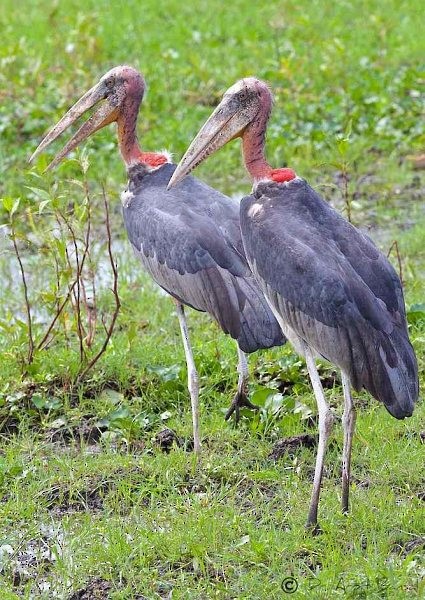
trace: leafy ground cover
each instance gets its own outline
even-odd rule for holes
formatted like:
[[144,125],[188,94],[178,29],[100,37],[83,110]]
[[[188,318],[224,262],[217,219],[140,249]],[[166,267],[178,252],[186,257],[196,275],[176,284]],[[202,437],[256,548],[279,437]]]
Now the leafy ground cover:
[[[337,421],[329,449],[320,511],[322,534],[313,538],[304,528],[314,466],[317,413],[303,362],[288,348],[255,354],[250,360],[252,400],[263,407],[257,415],[245,413],[238,428],[222,419],[236,384],[236,350],[205,315],[188,312],[195,353],[201,377],[203,458],[196,467],[191,450],[191,423],[183,351],[171,302],[152,285],[128,250],[122,226],[119,197],[125,179],[112,128],[100,132],[53,174],[43,174],[49,154],[30,169],[26,161],[47,128],[110,67],[127,62],[144,72],[149,86],[138,127],[145,149],[169,148],[178,158],[224,90],[238,78],[254,74],[269,81],[277,97],[267,143],[270,161],[277,166],[290,164],[376,241],[400,271],[404,281],[411,339],[417,352],[423,386],[425,326],[425,222],[423,173],[413,170],[409,156],[423,152],[423,46],[420,2],[291,2],[248,3],[194,2],[36,2],[3,0],[0,18],[0,226],[0,598],[104,598],[281,598],[293,591],[294,598],[423,598],[425,594],[424,459],[425,413],[422,401],[409,421],[397,422],[365,394],[357,394],[359,413],[353,456],[352,512],[347,518],[339,514],[341,427]],[[234,143],[210,160],[197,175],[227,193],[241,195],[250,189]],[[335,413],[341,416],[340,379],[327,364],[320,371]],[[120,310],[105,353],[84,376],[80,376],[103,345],[116,308],[113,263],[117,262]],[[75,280],[79,280],[80,313],[71,295],[49,332],[53,318]],[[27,310],[19,256],[26,280],[34,344],[30,354]],[[105,199],[109,208],[110,242],[105,221]],[[79,278],[77,257],[87,256]]]

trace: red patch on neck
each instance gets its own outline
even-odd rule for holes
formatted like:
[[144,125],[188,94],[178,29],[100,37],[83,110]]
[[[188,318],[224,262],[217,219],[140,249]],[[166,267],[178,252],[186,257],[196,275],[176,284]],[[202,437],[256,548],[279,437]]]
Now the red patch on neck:
[[168,162],[168,158],[164,154],[152,152],[142,152],[140,156],[140,161],[152,167],[158,167]]
[[279,169],[273,169],[271,172],[271,179],[276,182],[281,183],[293,180],[296,176],[296,172],[289,168],[281,168]]

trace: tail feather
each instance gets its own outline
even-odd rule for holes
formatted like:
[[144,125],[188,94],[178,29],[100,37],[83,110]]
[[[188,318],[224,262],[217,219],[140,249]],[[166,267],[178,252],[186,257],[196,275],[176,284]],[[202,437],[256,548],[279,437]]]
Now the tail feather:
[[253,278],[238,278],[237,282],[240,313],[240,332],[237,340],[240,347],[244,352],[250,353],[260,349],[264,349],[282,345],[287,341],[263,294]]
[[404,418],[412,415],[419,392],[418,369],[416,358],[412,347],[406,335],[396,330],[390,337],[392,348],[396,355],[396,361],[389,360],[384,347],[380,346],[380,355],[387,379],[392,392],[386,397],[382,399],[390,413],[397,418]]
[[366,360],[361,363],[353,363],[355,370],[352,374],[353,385],[357,390],[364,386],[373,396],[384,404],[391,415],[399,420],[412,415],[419,392],[418,367],[413,348],[404,329],[395,326],[393,332],[389,335],[382,332],[374,338],[373,342],[364,347]]

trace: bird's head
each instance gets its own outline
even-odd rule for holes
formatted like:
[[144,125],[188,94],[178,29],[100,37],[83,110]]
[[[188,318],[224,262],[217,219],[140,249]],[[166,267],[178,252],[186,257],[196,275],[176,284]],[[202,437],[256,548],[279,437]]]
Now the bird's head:
[[225,145],[229,141],[238,137],[243,137],[246,131],[253,126],[260,119],[266,122],[270,114],[273,100],[271,92],[265,83],[253,77],[241,79],[226,91],[220,103],[203,126],[185,153],[171,179],[168,187],[171,187],[182,179],[209,156]]
[[49,165],[46,169],[51,169],[60,163],[67,154],[90,135],[107,125],[115,121],[122,121],[124,129],[128,114],[137,113],[145,91],[145,83],[141,74],[133,68],[128,66],[119,66],[110,70],[101,78],[97,84],[84,94],[46,135],[30,158],[30,162],[87,111],[100,102],[104,101],[101,105],[79,129]]

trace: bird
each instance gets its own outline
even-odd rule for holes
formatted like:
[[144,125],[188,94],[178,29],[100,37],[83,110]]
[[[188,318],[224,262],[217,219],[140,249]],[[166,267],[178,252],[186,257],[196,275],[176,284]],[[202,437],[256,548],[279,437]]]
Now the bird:
[[252,193],[241,200],[240,217],[243,243],[248,262],[287,339],[305,360],[318,407],[319,419],[319,437],[312,493],[306,526],[318,532],[318,510],[326,447],[334,419],[325,396],[315,362],[316,358],[325,359],[340,369],[344,400],[341,504],[343,513],[348,513],[352,445],[356,416],[351,387],[358,391],[364,388],[376,399],[382,402],[393,417],[401,419],[412,415],[419,391],[417,359],[409,339],[402,285],[393,267],[372,241],[329,205],[306,181],[291,168],[272,168],[265,158],[265,137],[273,100],[272,93],[266,83],[254,77],[247,77],[237,82],[225,92],[222,100],[194,138],[173,174],[168,187],[178,190],[180,181],[210,155],[234,138],[241,137],[244,164],[253,182]]
[[175,169],[168,152],[143,152],[139,144],[136,131],[139,110],[145,91],[145,80],[141,73],[129,66],[123,65],[111,69],[101,77],[97,84],[83,95],[45,136],[31,157],[31,161],[92,107],[102,102],[100,106],[80,128],[46,168],[51,169],[60,163],[67,154],[92,134],[112,122],[116,122],[119,150],[127,170],[128,184],[121,196],[123,217],[130,244],[145,270],[174,300],[186,357],[189,393],[191,397],[194,451],[198,456],[201,448],[199,425],[199,380],[191,346],[184,306],[209,313],[225,333],[237,341],[238,361],[238,388],[226,416],[227,420],[234,412],[237,421],[241,407],[258,408],[248,400],[248,368],[245,353],[281,345],[286,341],[277,322],[248,266],[242,244],[239,220],[239,204],[195,178],[190,178],[174,193],[166,192],[166,186]]

